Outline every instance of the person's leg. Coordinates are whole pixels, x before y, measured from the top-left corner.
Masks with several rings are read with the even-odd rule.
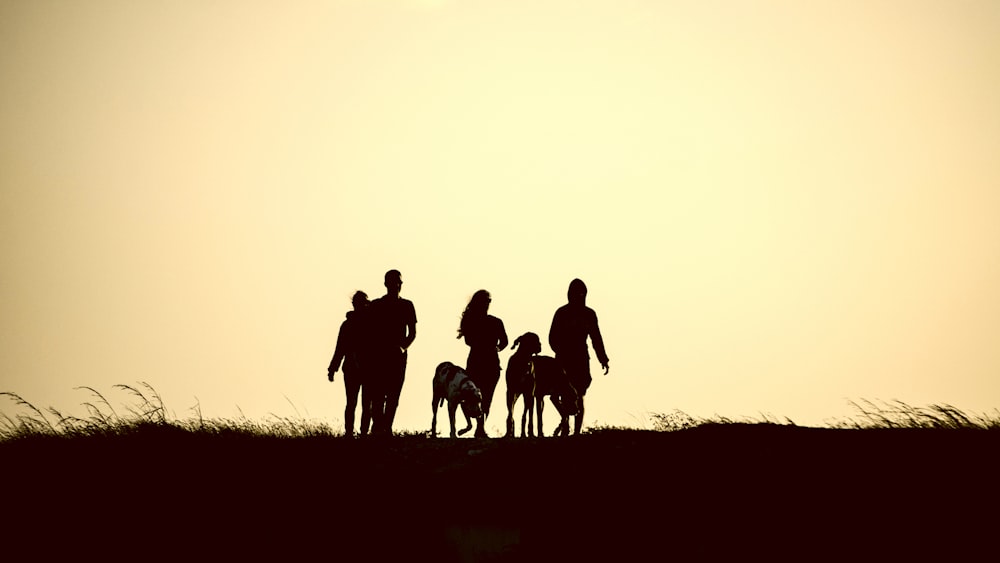
[[[480,391],[483,401],[481,406],[483,411],[485,421],[490,413],[493,399],[500,376],[500,368],[499,359],[480,352],[470,352],[465,370],[467,375]]]
[[[367,378],[366,385],[369,389],[370,393],[370,413],[372,426],[371,433],[373,436],[383,434],[385,422],[386,388],[385,382],[386,376],[386,366],[383,357],[377,361],[373,361],[371,365],[372,369],[366,374]]]
[[[360,376],[352,370],[344,370],[344,380],[346,396],[346,402],[344,419],[345,429],[345,436],[348,437],[352,436],[354,432],[354,427],[355,415],[360,387]]]
[[[393,359],[394,365],[387,372],[385,399],[384,424],[382,432],[388,435],[392,435],[392,428],[402,388],[405,378],[405,373],[407,356],[405,352]]]
[[[574,435],[580,434],[582,427],[585,409],[585,395],[591,383],[592,379],[589,373],[589,361],[586,370],[577,381],[572,383],[578,394],[577,401],[576,415],[574,421]]]
[[[359,432],[359,436],[366,436],[371,430],[372,410],[372,395],[371,386],[366,382],[362,382],[361,387],[361,418]]]
[[[480,438],[489,438],[485,427],[492,404],[495,391],[499,378],[499,370],[494,374],[487,375],[480,389],[483,401],[482,406],[483,415],[482,416],[482,423],[477,426],[475,437]]]
[[[577,408],[576,397],[568,395],[561,395],[553,394],[550,398],[557,411],[560,415],[560,422],[552,436],[568,436],[570,432],[568,423],[569,417],[575,414]]]
[[[572,385],[577,394],[575,406],[567,404],[565,408],[576,411],[574,418],[574,434],[579,434],[582,428],[584,412],[584,398],[592,380],[590,373],[589,363],[589,358],[585,357],[579,357],[575,358],[560,358],[560,361],[565,371],[570,384]],[[568,435],[568,427],[566,431]]]
[[[490,412],[496,387],[498,385],[500,374],[498,367],[485,377],[483,383],[481,390],[483,397],[483,403],[482,407],[484,414],[484,421],[487,419]]]

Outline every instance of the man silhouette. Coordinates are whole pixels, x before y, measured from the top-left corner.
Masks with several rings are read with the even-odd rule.
[[[584,396],[592,380],[590,373],[590,358],[587,343],[588,336],[606,376],[609,371],[609,360],[605,351],[603,339],[599,327],[596,311],[586,306],[587,287],[582,280],[576,278],[569,284],[568,295],[568,303],[560,307],[554,315],[549,334],[549,344],[578,394],[578,407],[574,422],[574,434],[580,434],[584,409]],[[562,428],[563,432],[568,432],[568,428]]]
[[[400,297],[402,283],[400,271],[390,270],[384,276],[386,294],[372,302],[369,307],[371,326],[370,344],[374,363],[373,372],[368,375],[375,383],[373,406],[373,435],[391,435],[393,423],[405,377],[407,358],[407,350],[416,337],[416,317],[413,302]]]

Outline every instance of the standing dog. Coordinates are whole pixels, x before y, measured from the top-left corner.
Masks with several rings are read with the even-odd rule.
[[[559,362],[553,357],[539,355],[542,346],[536,333],[528,332],[517,338],[514,343],[515,353],[510,359],[506,376],[508,413],[507,424],[507,436],[513,436],[513,407],[519,395],[525,397],[522,415],[522,438],[525,434],[525,414],[528,418],[527,425],[528,435],[533,437],[532,400],[537,414],[538,437],[543,437],[543,421],[544,399],[547,394],[561,416],[561,422],[555,434],[567,434],[569,417],[578,415],[579,399],[578,394]]]
[[[456,438],[455,416],[457,407],[461,405],[463,413],[466,419],[466,427],[458,431],[457,435],[462,435],[468,432],[472,426],[472,418],[477,421],[475,436],[485,438],[485,434],[481,392],[466,374],[464,369],[450,362],[443,362],[437,366],[433,380],[433,391],[432,408],[433,414],[431,435],[436,436],[436,420],[438,408],[447,400],[450,426],[450,438]]]
[[[547,394],[561,417],[561,421],[553,435],[557,436],[561,434],[567,436],[569,432],[569,416],[579,416],[580,412],[579,395],[569,379],[560,362],[553,357],[537,355],[530,360],[532,378],[536,381],[534,394],[535,400],[538,436],[543,438],[543,417],[544,399]]]
[[[505,437],[514,437],[514,421],[513,414],[515,403],[519,397],[523,397],[523,405],[521,421],[521,437],[534,436],[533,427],[533,410],[535,383],[531,370],[530,361],[534,355],[540,353],[540,342],[536,334],[528,332],[514,340],[512,348],[515,352],[509,359],[506,374],[506,400],[507,408],[506,431]],[[527,421],[527,435],[525,431]]]

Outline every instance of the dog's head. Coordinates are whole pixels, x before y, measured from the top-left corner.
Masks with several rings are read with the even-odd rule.
[[[467,378],[461,385],[459,389],[459,400],[466,415],[473,418],[478,417],[483,414],[482,405],[482,396],[481,392],[475,384]]]
[[[532,332],[526,332],[514,340],[512,347],[515,352],[531,356],[537,354],[541,353],[541,344],[539,336]]]

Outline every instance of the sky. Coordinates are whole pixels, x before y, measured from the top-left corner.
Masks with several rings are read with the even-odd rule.
[[[914,406],[948,404],[970,413],[993,413],[1000,405],[1000,76],[1000,4],[989,0],[759,1],[520,0],[135,1],[0,0],[0,387],[42,407],[84,416],[92,387],[118,405],[132,402],[116,385],[150,384],[173,417],[320,420],[340,429],[345,401],[342,381],[328,382],[326,372],[353,291],[382,296],[384,272],[399,269],[418,320],[395,430],[429,430],[433,367],[444,360],[464,364],[469,349],[455,336],[461,312],[476,289],[487,289],[511,339],[529,330],[545,337],[572,278],[586,281],[611,360],[607,377],[593,359],[585,426],[651,427],[652,415],[681,411],[695,417],[770,418],[817,426],[855,415],[851,401],[901,401]],[[501,379],[486,430],[500,435],[506,410]],[[9,400],[0,412],[19,412]]]

